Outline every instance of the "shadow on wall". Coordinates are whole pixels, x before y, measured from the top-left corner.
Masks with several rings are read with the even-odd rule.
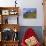
[[[22,39],[24,35],[24,33],[28,30],[26,29],[31,28],[35,31],[40,42],[43,43],[43,31],[41,26],[31,26],[33,27],[27,26],[21,26],[19,34],[20,43]]]

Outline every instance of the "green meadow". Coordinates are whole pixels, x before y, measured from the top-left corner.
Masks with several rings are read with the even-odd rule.
[[[26,13],[22,16],[25,18],[36,18],[36,12],[29,12],[27,13]]]

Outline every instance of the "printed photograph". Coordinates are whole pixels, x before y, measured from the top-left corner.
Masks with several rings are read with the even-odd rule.
[[[36,8],[23,8],[23,17],[26,18],[36,18],[36,14],[38,14],[36,12]]]

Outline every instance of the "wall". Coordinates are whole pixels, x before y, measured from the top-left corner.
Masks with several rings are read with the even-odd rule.
[[[1,7],[5,7],[14,6],[14,1],[16,0],[0,0],[0,5]]]
[[[44,18],[43,13],[43,8],[42,4],[43,0],[17,0],[18,5],[16,5],[20,7],[20,11],[19,9],[20,13],[19,16],[20,14],[19,18],[19,22],[20,26],[43,26],[44,22],[43,24],[43,16]],[[35,19],[24,19],[23,16],[23,8],[36,8],[37,10],[37,18]],[[3,6],[7,7],[11,6],[15,6],[15,5],[14,1],[16,0],[8,0],[10,1],[6,0],[0,0],[0,6],[5,7]],[[28,24],[27,25],[27,23],[28,23]]]
[[[42,6],[42,0],[24,0],[23,3],[21,4],[23,6],[21,7],[20,18],[19,19],[20,20],[20,24],[21,26],[43,26],[44,23],[43,23],[43,17],[45,17],[43,16],[43,6]],[[36,8],[37,9],[37,18],[36,19],[25,19],[23,18],[23,10],[22,10],[23,8]],[[23,5],[22,4],[23,4]]]
[[[28,28],[32,28],[37,35],[38,38],[41,43],[43,43],[43,39],[44,35],[43,37],[43,31],[41,26],[21,26],[20,33],[19,31],[19,35],[20,43],[24,35]]]

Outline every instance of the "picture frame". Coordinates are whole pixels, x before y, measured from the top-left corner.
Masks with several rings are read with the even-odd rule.
[[[23,8],[23,18],[28,19],[32,18],[32,19],[36,18],[37,14],[37,9],[35,8]]]
[[[9,15],[9,10],[2,10],[2,15]]]
[[[17,11],[15,10],[10,10],[9,13],[11,15],[16,15],[17,13]]]

